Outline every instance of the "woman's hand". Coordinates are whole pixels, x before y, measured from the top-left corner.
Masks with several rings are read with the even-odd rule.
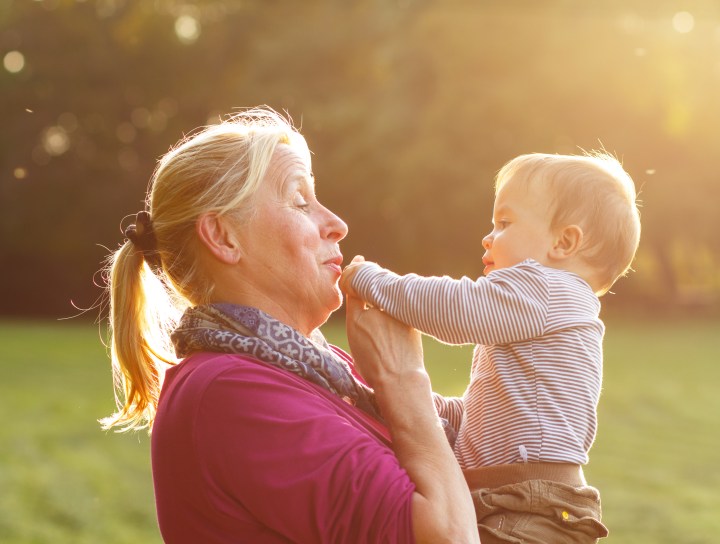
[[[339,283],[340,288],[348,297],[357,295],[352,287],[352,279],[362,265],[362,264],[366,262],[363,256],[358,255],[354,257],[349,265],[344,268]]]
[[[348,339],[355,366],[371,387],[378,388],[391,383],[398,383],[405,379],[411,379],[413,375],[420,373],[425,374],[421,336],[418,331],[396,320],[378,309],[367,307],[364,301],[352,295],[348,295],[346,302],[346,322]]]

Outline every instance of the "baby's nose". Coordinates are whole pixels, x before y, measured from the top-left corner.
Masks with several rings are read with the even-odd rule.
[[[489,234],[484,237],[482,241],[482,245],[485,250],[489,250],[491,248],[492,244],[492,238],[491,234]]]

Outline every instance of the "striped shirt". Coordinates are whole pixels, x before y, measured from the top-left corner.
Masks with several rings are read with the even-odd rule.
[[[469,385],[462,398],[445,398],[436,394],[435,403],[440,415],[448,420],[457,433],[455,452],[462,469],[524,461],[587,464],[589,450],[594,440],[597,422],[596,410],[601,388],[603,324],[599,318],[600,302],[588,284],[576,274],[543,266],[531,259],[514,266],[494,271],[480,279],[442,277],[400,276],[371,263],[362,266],[352,279],[352,285],[359,296],[398,319],[443,342],[451,344],[475,344]]]

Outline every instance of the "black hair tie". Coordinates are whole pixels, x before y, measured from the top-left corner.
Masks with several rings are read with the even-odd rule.
[[[131,224],[125,229],[124,234],[142,254],[146,262],[153,268],[161,268],[161,262],[159,254],[157,250],[157,242],[149,212],[141,211],[136,214],[135,223]]]

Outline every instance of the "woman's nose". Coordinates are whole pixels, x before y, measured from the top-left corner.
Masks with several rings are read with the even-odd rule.
[[[348,227],[345,222],[327,208],[325,208],[326,212],[328,215],[326,226],[326,235],[328,239],[337,242],[345,238],[348,233]]]

